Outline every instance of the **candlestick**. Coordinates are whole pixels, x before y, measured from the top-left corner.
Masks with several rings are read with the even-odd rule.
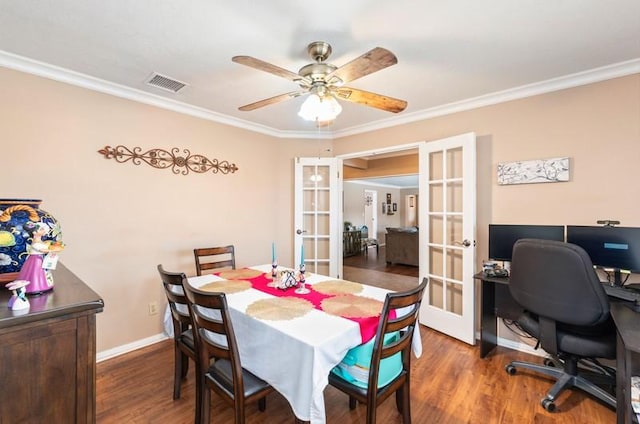
[[[300,285],[295,291],[296,294],[306,294],[310,293],[310,291],[306,286],[305,272],[306,270],[304,263],[300,263],[299,276],[299,285]]]

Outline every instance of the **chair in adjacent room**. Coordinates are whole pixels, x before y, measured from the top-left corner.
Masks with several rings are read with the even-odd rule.
[[[379,253],[379,247],[378,240],[375,238],[370,238],[368,232],[368,227],[365,225],[363,225],[360,230],[361,232],[362,247],[365,254],[368,254],[368,248],[374,245],[376,249],[376,253]]]
[[[215,392],[234,408],[235,424],[241,424],[245,423],[245,404],[258,402],[260,411],[266,410],[266,395],[274,391],[271,386],[242,367],[236,340],[225,295],[224,293],[206,292],[193,287],[186,283],[185,290],[193,321],[200,364],[212,363],[207,369],[201,369],[198,373],[199,382],[196,386],[196,422],[206,424],[210,423],[210,399],[211,391]]]
[[[157,268],[162,281],[169,306],[173,325],[174,355],[174,380],[173,399],[179,399],[181,390],[181,382],[187,375],[189,363],[189,358],[195,362],[197,358],[194,336],[192,330],[187,300],[184,294],[183,285],[187,278],[184,273],[168,272],[163,269],[162,265],[158,265]]]
[[[616,355],[616,340],[615,327],[609,312],[609,301],[587,253],[579,246],[557,241],[530,239],[523,239],[516,242],[513,249],[509,289],[516,302],[525,310],[517,321],[520,327],[539,341],[539,345],[551,356],[542,364],[514,361],[506,366],[508,374],[515,374],[518,368],[539,372],[556,380],[555,384],[541,401],[541,405],[549,412],[555,411],[555,401],[563,390],[573,387],[579,388],[612,407],[616,407],[616,398],[600,386],[615,387],[615,376],[613,370],[598,363],[597,358],[615,359]]]
[[[350,409],[355,409],[358,401],[366,405],[366,424],[372,424],[376,423],[376,410],[378,405],[395,392],[396,398],[396,405],[403,418],[403,424],[411,424],[410,397],[410,364],[413,334],[416,329],[418,315],[424,291],[428,283],[428,278],[424,278],[421,284],[417,287],[407,291],[390,293],[386,295],[374,341],[372,355],[366,384],[361,384],[345,378],[339,373],[331,372],[329,376],[329,384],[349,395],[349,403]],[[401,357],[401,365],[397,375],[383,385],[379,384],[379,378],[382,360],[390,359],[398,353]],[[404,308],[400,314],[399,308]],[[394,316],[392,310],[396,311]]]
[[[233,245],[229,245],[221,247],[201,248],[194,249],[194,253],[196,268],[196,272],[198,276],[202,275],[203,271],[209,271],[221,268],[228,268],[235,269],[235,250]]]

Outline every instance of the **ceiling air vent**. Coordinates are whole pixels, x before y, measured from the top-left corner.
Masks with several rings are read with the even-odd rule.
[[[147,84],[170,92],[176,93],[180,90],[187,85],[187,84],[165,76],[161,75],[162,74],[153,73],[149,79],[147,80]]]

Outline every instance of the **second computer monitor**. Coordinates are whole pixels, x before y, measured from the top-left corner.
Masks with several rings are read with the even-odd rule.
[[[567,242],[581,246],[589,255],[593,264],[600,267],[633,272],[640,272],[640,228],[626,227],[616,227],[576,226],[567,226]]]
[[[489,259],[503,261],[511,261],[513,246],[517,240],[525,238],[541,239],[561,241],[564,241],[564,225],[518,225],[496,224],[489,224]]]

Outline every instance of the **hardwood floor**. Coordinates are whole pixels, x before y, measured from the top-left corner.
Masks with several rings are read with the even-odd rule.
[[[550,381],[537,375],[523,372],[511,377],[504,370],[504,365],[511,360],[541,360],[527,354],[500,347],[487,359],[479,359],[478,347],[470,346],[421,326],[423,353],[421,358],[412,360],[411,394],[412,420],[414,424],[461,424],[465,423],[496,424],[552,423],[557,424],[602,424],[615,422],[615,412],[578,390],[569,391],[563,394],[557,403],[557,413],[548,413],[540,406],[539,401],[550,387]],[[97,364],[97,423],[150,423],[186,424],[194,421],[194,378],[192,366],[183,385],[181,399],[172,401],[173,343],[168,340]],[[247,424],[293,424],[294,416],[285,399],[276,392],[267,397],[267,411],[259,413],[257,405],[247,405]],[[329,386],[325,391],[327,423],[358,424],[365,422],[365,410],[362,405],[350,412],[346,395]],[[232,409],[217,396],[212,394],[212,423],[233,423]],[[378,408],[377,422],[381,424],[402,422],[392,396]]]
[[[398,264],[387,264],[385,260],[385,246],[380,246],[377,254],[375,247],[368,247],[368,254],[360,254],[343,258],[343,265],[357,268],[361,268],[402,275],[418,277],[419,269],[418,267]]]

